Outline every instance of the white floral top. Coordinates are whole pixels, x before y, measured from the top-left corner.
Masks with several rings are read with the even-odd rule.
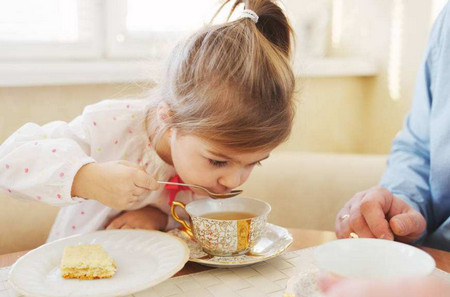
[[[0,147],[0,186],[10,197],[36,200],[62,207],[51,230],[48,241],[72,235],[104,229],[106,223],[120,212],[94,201],[71,196],[71,189],[74,177],[79,169],[85,164],[93,162],[104,162],[116,160],[125,160],[142,165],[147,172],[157,179],[167,180],[176,174],[174,168],[161,160],[152,147],[145,126],[145,119],[149,104],[148,100],[106,100],[96,104],[87,106],[82,114],[69,123],[57,121],[41,126],[28,122],[8,138]],[[135,209],[150,205],[154,205],[169,215],[170,209],[168,203],[168,191],[163,186],[157,191],[150,192]],[[182,191],[177,194],[177,200],[187,203],[194,199],[201,198],[189,191]],[[169,222],[166,229],[173,229],[178,224],[169,216]]]

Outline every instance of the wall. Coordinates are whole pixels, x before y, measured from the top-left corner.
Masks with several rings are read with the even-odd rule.
[[[3,142],[7,137],[21,126],[27,122],[33,122],[41,124],[56,120],[69,121],[81,113],[85,106],[107,98],[117,98],[137,95],[142,93],[146,87],[139,84],[104,84],[100,85],[84,85],[62,86],[28,87],[20,87],[0,88],[0,102],[1,106],[0,117],[0,142]]]
[[[280,149],[287,150],[297,150],[313,152],[358,153],[364,153],[364,141],[367,136],[365,115],[367,103],[370,98],[369,90],[372,79],[351,77],[349,78],[322,78],[298,79],[297,83],[299,90],[297,94],[297,112],[291,137]]]
[[[400,96],[396,101],[391,99],[388,88],[389,64],[390,59],[389,52],[391,42],[389,39],[389,26],[390,22],[385,22],[377,27],[377,41],[378,47],[374,52],[380,68],[380,73],[369,87],[371,96],[367,99],[367,133],[371,136],[366,139],[363,151],[367,153],[373,153],[382,154],[389,152],[392,140],[401,129],[404,119],[410,108],[415,89],[416,79],[424,54],[430,29],[432,24],[431,15],[431,4],[427,1],[413,0],[406,3],[403,14],[402,37],[400,42],[401,50],[401,54],[399,60],[400,78],[399,76]]]

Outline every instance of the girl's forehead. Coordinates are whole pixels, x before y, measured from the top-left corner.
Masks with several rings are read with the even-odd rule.
[[[185,145],[190,147],[190,150],[196,150],[203,154],[206,154],[218,157],[222,159],[230,160],[238,162],[247,162],[248,160],[259,161],[263,159],[267,158],[273,149],[250,150],[241,150],[234,148],[230,148],[219,143],[211,140],[206,137],[199,136],[194,134],[186,133],[177,134],[177,138],[182,138]]]
[[[211,141],[203,140],[204,145],[203,150],[207,153],[220,158],[234,161],[239,162],[247,162],[248,160],[259,161],[268,157],[271,151],[272,150],[247,151],[243,152],[236,149],[231,149],[219,144],[210,142]]]

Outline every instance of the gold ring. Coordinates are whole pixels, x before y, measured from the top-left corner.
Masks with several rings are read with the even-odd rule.
[[[359,237],[356,233],[352,232],[349,234],[349,238],[359,238]]]
[[[341,222],[350,217],[350,215],[349,214],[345,214],[341,216],[340,215],[339,219]]]

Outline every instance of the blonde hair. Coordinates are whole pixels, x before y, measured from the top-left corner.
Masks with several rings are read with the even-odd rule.
[[[243,3],[246,9],[251,9],[260,17],[256,24],[250,19],[244,18],[218,25],[209,25],[178,44],[171,54],[166,77],[160,88],[160,101],[167,103],[171,111],[168,124],[158,128],[154,139],[159,139],[169,128],[175,128],[182,133],[190,133],[229,149],[244,152],[272,149],[287,139],[290,133],[295,110],[293,99],[295,81],[290,61],[292,30],[286,17],[280,7],[270,0],[253,0],[241,1],[234,1],[229,17],[239,4]],[[149,117],[156,120],[156,108],[150,111]],[[225,1],[220,10],[230,1]]]

